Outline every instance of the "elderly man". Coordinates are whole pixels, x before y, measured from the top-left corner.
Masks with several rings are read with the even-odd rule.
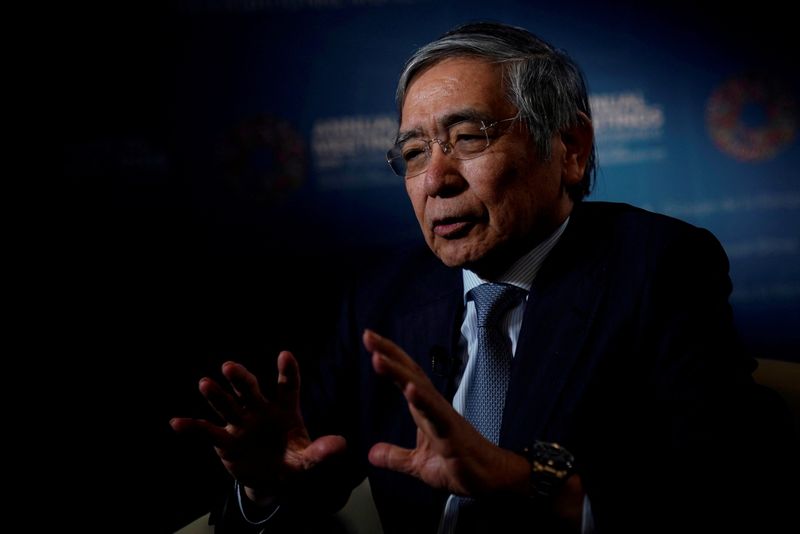
[[[384,532],[673,532],[719,530],[733,524],[746,525],[760,514],[783,510],[775,476],[790,445],[762,408],[773,399],[752,382],[753,361],[737,349],[727,297],[731,289],[724,252],[711,234],[681,222],[624,205],[582,201],[590,189],[596,160],[586,85],[578,66],[565,54],[521,28],[479,22],[459,27],[418,50],[407,62],[396,91],[400,122],[396,145],[387,153],[391,169],[403,179],[428,248],[387,260],[363,274],[345,302],[333,353],[319,358],[321,370],[303,369],[306,401],[301,409],[300,368],[291,352],[278,355],[278,385],[274,398],[263,395],[255,376],[235,362],[225,363],[223,373],[235,390],[230,394],[209,378],[199,388],[226,423],[223,427],[195,419],[173,419],[175,430],[200,432],[210,438],[236,486],[220,527],[229,531],[312,531],[321,514],[339,509],[353,486],[368,475]]]

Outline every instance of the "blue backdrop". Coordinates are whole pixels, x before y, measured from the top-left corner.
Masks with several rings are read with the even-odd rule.
[[[176,56],[173,112],[191,174],[219,173],[208,180],[228,180],[231,187],[258,196],[270,207],[258,216],[266,228],[281,228],[268,239],[289,248],[383,246],[417,237],[417,229],[401,183],[387,169],[383,157],[396,128],[393,94],[401,63],[416,48],[456,24],[475,19],[499,20],[526,27],[568,51],[583,66],[590,85],[601,169],[592,198],[627,202],[684,219],[715,232],[729,254],[735,288],[732,299],[742,335],[759,356],[800,359],[800,180],[795,163],[800,153],[797,137],[797,77],[789,67],[790,53],[759,18],[733,12],[706,15],[687,5],[639,7],[624,2],[537,6],[522,1],[332,0],[192,2],[179,3],[181,45]]]

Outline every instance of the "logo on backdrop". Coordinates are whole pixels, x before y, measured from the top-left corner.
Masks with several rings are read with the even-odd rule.
[[[307,180],[307,147],[304,139],[288,121],[265,115],[260,115],[243,120],[227,134],[218,147],[217,156],[222,165],[224,173],[230,187],[238,192],[258,198],[270,200],[297,189]]]
[[[797,104],[790,90],[778,82],[756,77],[739,77],[724,82],[713,91],[706,105],[706,124],[712,140],[721,151],[740,161],[753,162],[771,159],[791,143],[795,136],[797,127]]]
[[[626,91],[622,92],[593,94],[589,96],[600,161],[604,166],[655,161],[665,159],[667,155],[666,149],[663,145],[662,140],[665,118],[662,106],[647,101],[642,93],[637,91]]]
[[[317,119],[312,126],[311,145],[318,187],[325,189],[357,188],[365,186],[386,185],[403,183],[395,179],[386,162],[386,152],[391,147],[397,132],[397,120],[394,114],[383,115],[352,115],[323,118]]]

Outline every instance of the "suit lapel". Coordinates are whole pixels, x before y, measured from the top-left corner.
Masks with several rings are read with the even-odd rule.
[[[439,263],[421,283],[416,285],[415,295],[407,295],[407,305],[404,312],[397,317],[394,331],[398,333],[398,337],[395,341],[421,366],[442,395],[449,399],[454,395],[453,378],[461,364],[458,352],[458,343],[463,312],[463,282],[460,270],[448,268]],[[444,321],[451,328],[442,328]]]
[[[606,271],[603,251],[597,250],[592,253],[592,240],[586,238],[586,231],[579,217],[573,217],[560,243],[554,249],[534,281],[528,300],[512,369],[512,376],[507,395],[500,441],[505,447],[514,449],[529,445],[533,439],[562,439],[566,418],[552,419],[560,399],[581,394],[572,386],[565,388],[576,365],[604,287],[603,279]]]

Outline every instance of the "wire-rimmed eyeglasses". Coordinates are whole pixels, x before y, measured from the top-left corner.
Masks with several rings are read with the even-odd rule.
[[[426,171],[430,162],[432,153],[432,143],[437,143],[445,154],[459,160],[467,160],[480,157],[499,135],[494,129],[502,123],[513,121],[519,118],[519,113],[513,117],[487,123],[483,120],[473,119],[464,120],[453,124],[448,128],[446,139],[433,138],[427,139],[413,137],[397,144],[387,152],[387,161],[394,173],[401,177],[409,178],[420,174]]]

